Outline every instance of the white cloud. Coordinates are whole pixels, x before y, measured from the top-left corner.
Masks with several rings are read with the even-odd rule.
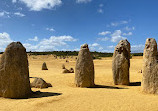
[[[134,53],[140,53],[141,52],[142,53],[145,47],[145,45],[139,44],[137,45],[132,45],[131,48],[131,52]]]
[[[14,15],[21,17],[22,17],[26,16],[24,14],[19,12],[15,12]]]
[[[18,12],[11,12],[5,11],[1,11],[0,13],[0,17],[10,18],[14,16],[22,17],[26,16],[22,13]]]
[[[137,45],[131,45],[131,53],[143,53],[143,52],[145,45],[139,44]],[[113,52],[116,46],[112,45],[111,46],[107,46],[107,52]]]
[[[103,52],[108,52],[113,53],[115,48],[115,46],[113,45],[109,46],[106,47],[106,51]]]
[[[6,17],[10,18],[9,14],[11,13],[6,11],[1,11],[0,13],[0,17]]]
[[[12,0],[12,3],[16,3],[18,1],[16,0]]]
[[[110,25],[115,27],[123,24],[128,24],[128,21],[121,21],[119,22],[112,22]]]
[[[72,37],[73,36],[69,36],[63,35],[65,36],[52,36],[49,38],[41,39],[41,41],[37,42],[38,41],[38,37],[36,35],[34,38],[30,39],[28,39],[26,43],[23,43],[23,44],[27,51],[49,51],[58,50],[59,47],[60,51],[62,49],[68,49],[69,45],[68,42],[74,42],[78,40]],[[8,33],[4,32],[2,33],[0,33],[0,50],[3,51],[4,51],[4,50],[9,43],[13,42],[13,40],[11,40],[10,35]],[[29,41],[36,41],[36,44],[34,45],[30,43],[27,42]]]
[[[46,39],[42,39],[38,44],[34,45],[33,45],[29,43],[25,43],[24,46],[26,47],[27,51],[49,51],[58,50],[59,47],[60,49],[64,47],[65,48],[66,48],[70,45],[67,44],[67,42],[74,42],[78,40],[76,39],[71,36],[51,36],[50,38]]]
[[[99,4],[99,7],[103,7],[105,5],[103,4]]]
[[[103,48],[100,44],[96,43],[92,43],[94,44],[89,44],[89,47],[91,51],[102,51],[103,49]]]
[[[135,30],[135,27],[129,27],[127,26],[123,29],[127,31]]]
[[[4,16],[4,12],[0,12],[0,17]]]
[[[51,9],[62,4],[62,1],[60,0],[18,0],[20,1],[25,4],[26,4],[27,7],[30,8],[31,11],[40,11],[44,9]]]
[[[106,31],[98,33],[98,35],[106,35],[112,33],[109,31]]]
[[[106,35],[111,34],[110,37],[97,38],[97,40],[104,41],[108,41],[110,38],[111,42],[117,42],[123,39],[125,39],[127,38],[122,36],[122,35],[126,36],[124,35],[128,36],[132,35],[132,32],[126,33],[122,33],[122,31],[120,30],[116,30],[112,33],[112,35],[110,31],[106,31],[98,33],[98,35],[104,35],[102,36]]]
[[[52,45],[58,46],[67,45],[66,42],[70,41],[68,42],[73,42],[77,40],[70,36],[56,36],[58,37],[54,36],[52,36],[48,39],[43,39],[40,43],[40,44],[44,44],[49,45],[47,44]]]
[[[108,41],[110,39],[107,37],[103,37],[105,38],[99,38],[96,40],[101,41]]]
[[[120,24],[128,24],[128,21],[121,21]]]
[[[98,9],[98,13],[103,13],[103,9]]]
[[[76,0],[77,3],[87,3],[93,1],[91,0]]]
[[[112,34],[111,35],[111,41],[113,42],[117,42],[121,40],[126,39],[125,37],[122,37],[121,33],[122,34],[121,30],[114,30],[116,31]]]
[[[118,26],[118,23],[116,21],[115,23],[113,22],[112,21],[111,26]]]
[[[28,51],[38,51],[38,45],[33,45],[29,43],[24,43],[23,45],[26,49]]]
[[[105,5],[102,4],[99,4],[99,9],[96,11],[99,13],[104,13],[103,9],[101,8]]]
[[[48,31],[54,32],[55,30],[52,28],[46,28],[47,32]]]
[[[74,51],[79,51],[80,49],[79,48],[75,48]]]
[[[20,8],[17,8],[17,10],[21,10],[20,11],[24,9],[22,7],[18,7]]]
[[[96,47],[101,45],[97,43],[92,43],[94,44],[90,44],[89,47]]]
[[[33,38],[27,39],[30,41],[38,41],[38,37],[36,36]]]
[[[103,47],[99,47],[99,51],[102,51],[103,49]]]
[[[124,36],[130,36],[134,34],[131,32],[127,32],[129,33],[123,33]]]
[[[108,45],[108,49],[114,49],[116,47],[113,45],[109,46]]]
[[[8,44],[12,42],[11,38],[10,40],[10,35],[8,33],[4,32],[2,33],[0,33],[0,50],[3,51],[4,51],[4,50]]]
[[[144,49],[145,45],[139,44],[137,45],[131,45],[131,52],[134,53],[142,53]],[[111,46],[107,46],[107,51],[109,52],[113,52],[116,46],[112,45]]]
[[[137,45],[131,45],[131,53],[143,53],[143,52],[145,45],[139,44]],[[116,46],[112,45],[111,46],[107,46],[107,52],[113,52]]]

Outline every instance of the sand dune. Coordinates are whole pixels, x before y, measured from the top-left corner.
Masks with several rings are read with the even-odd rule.
[[[59,59],[57,60],[52,57],[54,56],[48,56],[29,56],[29,63],[30,77],[40,77],[52,84],[52,87],[46,89],[42,89],[32,88],[33,91],[42,91],[35,96],[31,98],[27,99],[8,99],[0,98],[0,110],[9,111],[36,111],[34,110],[43,111],[152,111],[158,111],[158,101],[157,96],[148,94],[141,93],[141,87],[140,85],[142,74],[137,72],[142,68],[142,57],[134,57],[131,60],[130,76],[131,86],[117,86],[113,85],[111,65],[112,65],[112,58],[104,58],[101,60],[94,60],[95,70],[95,82],[98,86],[95,88],[76,88],[74,85],[74,73],[62,74],[62,64],[64,63],[67,68],[75,68],[75,59],[69,59],[69,63],[65,63],[65,59]],[[48,70],[41,70],[42,65],[43,61],[47,63]]]

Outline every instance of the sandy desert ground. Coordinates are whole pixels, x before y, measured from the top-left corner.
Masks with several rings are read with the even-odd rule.
[[[8,99],[0,98],[0,111],[37,111],[35,110],[42,111],[158,111],[158,96],[155,95],[145,94],[141,92],[141,87],[140,85],[142,74],[137,72],[142,68],[142,57],[134,57],[131,59],[130,78],[131,83],[130,86],[117,86],[113,85],[112,72],[111,68],[112,62],[112,58],[104,58],[101,60],[94,60],[95,68],[95,84],[99,86],[95,88],[79,88],[75,87],[74,82],[74,73],[70,74],[62,74],[62,70],[61,67],[63,63],[68,68],[72,67],[75,68],[75,58],[68,59],[70,63],[65,63],[66,59],[60,59],[56,60],[51,56],[45,55],[47,56],[31,56],[28,58],[29,62],[30,77],[40,77],[53,85],[54,86],[46,89],[42,89],[32,88],[33,91],[40,91],[41,93],[34,97],[27,99]],[[40,69],[44,60],[47,64],[48,70],[44,71]]]

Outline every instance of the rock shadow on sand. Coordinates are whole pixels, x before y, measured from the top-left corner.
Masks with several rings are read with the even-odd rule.
[[[36,91],[37,92],[32,92],[32,93],[29,97],[25,98],[7,98],[10,99],[25,99],[38,98],[49,97],[54,96],[58,96],[63,94],[61,93],[48,92],[44,92]]]
[[[35,91],[37,92],[33,92],[32,96],[31,96],[27,99],[32,98],[40,98],[53,96],[57,96],[62,95],[62,93],[58,93],[50,92],[45,92]]]
[[[132,82],[128,85],[131,86],[141,86],[141,82]]]
[[[100,88],[113,89],[128,89],[126,88],[120,87],[110,86],[100,85],[96,85],[93,87],[88,87],[91,88]]]

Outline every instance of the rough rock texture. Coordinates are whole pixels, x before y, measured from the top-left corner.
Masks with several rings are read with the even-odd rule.
[[[93,60],[91,55],[87,44],[83,44],[85,45],[82,45],[80,50],[78,56],[76,63],[75,72],[75,83],[77,87],[93,87],[95,85],[94,82],[94,65]]]
[[[112,66],[113,76],[114,84],[117,85],[129,85],[129,76],[130,60],[130,43],[126,40],[121,40],[115,48],[115,50],[113,56]]]
[[[158,58],[157,45],[156,40],[152,38],[148,38],[146,41],[144,52],[143,59],[143,71],[142,84],[142,88],[143,92],[147,93],[158,94]]]
[[[42,70],[48,70],[46,63],[44,62],[42,65]]]
[[[45,81],[41,78],[35,78],[33,82],[30,84],[32,88],[42,88],[40,89],[45,88],[51,87],[53,86],[49,83],[45,83],[47,82]]]
[[[28,98],[32,92],[31,90],[29,76],[28,62],[27,57],[26,50],[20,42],[12,42],[12,43],[8,45],[5,51],[2,55],[0,59],[0,96],[7,98]]]

